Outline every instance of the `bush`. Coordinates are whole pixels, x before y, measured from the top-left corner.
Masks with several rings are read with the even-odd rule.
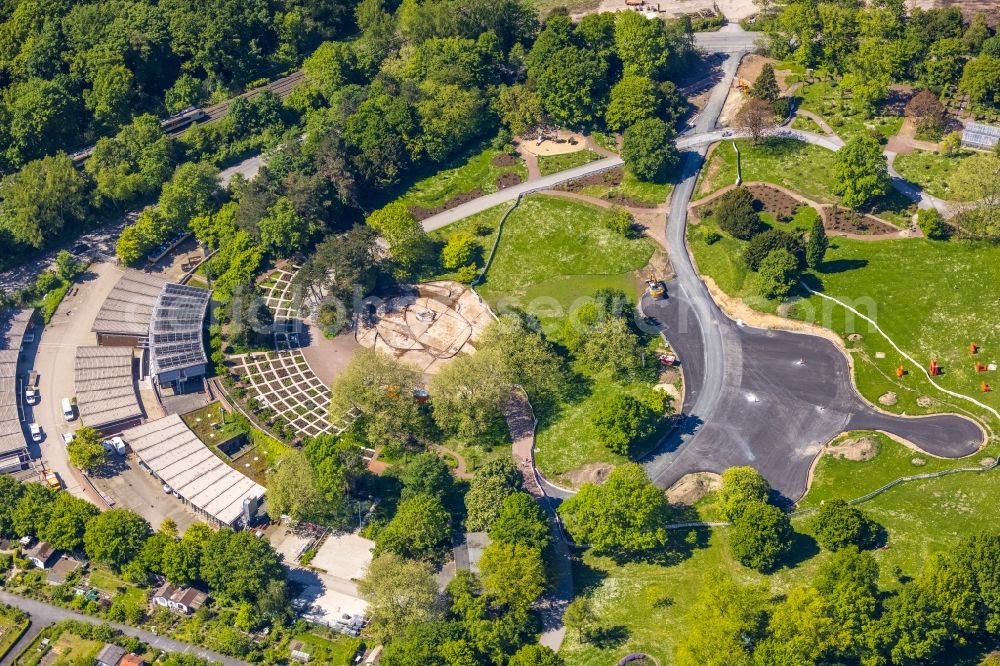
[[[592,423],[596,427],[599,440],[611,451],[627,457],[636,443],[652,435],[655,431],[658,415],[652,408],[630,395],[619,393],[602,402],[592,417]]]
[[[456,279],[460,282],[468,284],[473,282],[477,276],[479,271],[478,267],[474,262],[458,269],[455,274]]]
[[[802,259],[804,251],[801,242],[797,237],[778,229],[771,229],[754,237],[744,251],[743,260],[746,266],[753,271],[758,271],[766,257],[774,251],[781,249],[788,251],[796,260],[798,268],[802,268]]]
[[[772,107],[776,116],[782,119],[787,118],[791,112],[791,99],[788,97],[780,97],[772,102]]]
[[[771,251],[761,264],[759,272],[761,293],[765,298],[782,299],[788,295],[798,279],[799,263],[794,255],[782,248]]]
[[[755,501],[747,504],[732,525],[729,532],[731,553],[743,565],[764,573],[771,572],[781,563],[791,550],[793,532],[788,516],[779,508],[763,502]]]
[[[719,493],[719,503],[722,515],[727,520],[733,521],[741,514],[744,507],[751,502],[766,502],[770,491],[770,486],[757,470],[748,466],[728,468],[722,475],[722,487]]]
[[[479,247],[473,235],[465,232],[458,232],[451,235],[448,240],[442,251],[441,258],[442,264],[446,269],[454,270],[469,264],[473,261],[475,254]]]
[[[917,224],[924,236],[930,239],[937,240],[945,240],[949,238],[951,234],[951,229],[939,212],[935,209],[922,209],[917,211]]]
[[[811,522],[813,532],[818,543],[826,549],[834,551],[853,545],[861,549],[873,547],[877,538],[879,526],[868,518],[862,511],[848,504],[842,498],[824,502]]]
[[[704,240],[707,245],[711,245],[721,240],[722,236],[718,233],[714,231],[710,231],[704,234]]]
[[[743,240],[750,240],[765,230],[766,226],[760,219],[754,209],[754,197],[747,188],[740,186],[722,195],[715,203],[712,208],[712,213],[721,229],[736,238]]]

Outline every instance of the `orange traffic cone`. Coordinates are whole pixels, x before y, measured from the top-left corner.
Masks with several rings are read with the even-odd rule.
[[[989,392],[992,390],[990,386],[987,382],[983,381],[982,383],[981,381],[981,388],[982,392]]]

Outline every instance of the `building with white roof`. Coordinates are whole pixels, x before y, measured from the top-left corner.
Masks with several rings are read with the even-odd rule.
[[[17,380],[18,361],[24,337],[31,324],[32,309],[21,309],[0,313],[0,472],[20,470],[29,464],[30,458],[22,426],[22,420],[19,405],[19,388]]]
[[[84,424],[104,432],[116,431],[139,424],[143,416],[143,411],[138,401],[134,382],[133,361],[133,349],[126,347],[78,347],[76,355],[75,382],[75,392],[79,414]]]
[[[162,482],[168,485],[178,497],[208,519],[222,526],[239,527],[255,518],[266,489],[229,466],[206,446],[176,413],[125,431],[122,436],[136,454]]]

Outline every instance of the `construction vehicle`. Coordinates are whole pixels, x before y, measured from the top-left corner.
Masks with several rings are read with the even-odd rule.
[[[58,491],[62,489],[62,485],[58,475],[56,472],[51,470],[47,471],[43,471],[43,477],[46,484],[50,489]]]
[[[666,293],[666,288],[663,282],[659,280],[651,273],[647,277],[646,283],[647,285],[647,291],[651,298],[656,299],[660,299],[664,297]]]
[[[753,85],[747,80],[740,77],[737,77],[735,82],[737,87],[745,94],[749,93]]]

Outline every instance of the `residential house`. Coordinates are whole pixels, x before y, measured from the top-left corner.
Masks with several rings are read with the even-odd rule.
[[[116,645],[110,644],[105,644],[95,659],[96,666],[118,666],[126,654],[126,650]]]
[[[129,653],[120,661],[118,666],[145,666],[146,664],[145,660],[141,657],[135,654]]]
[[[176,588],[168,584],[164,584],[153,593],[152,602],[157,605],[168,608],[176,612],[187,614],[197,611],[208,599],[208,594],[193,587]]]
[[[80,568],[81,563],[78,561],[65,555],[60,555],[52,564],[47,573],[47,583],[54,585],[60,585],[65,583],[70,574]]]
[[[55,562],[57,551],[52,545],[46,542],[39,542],[38,544],[24,551],[24,556],[32,562],[34,566],[41,569],[45,569]]]

